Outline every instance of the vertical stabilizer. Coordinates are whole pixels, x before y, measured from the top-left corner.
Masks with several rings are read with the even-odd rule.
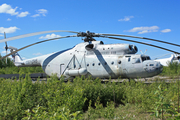
[[[176,54],[175,53],[175,57],[173,61],[176,62],[180,63],[180,55]]]
[[[12,53],[12,57],[14,61],[15,66],[19,66],[23,64],[23,60],[22,59],[18,53],[14,53],[13,55]],[[9,51],[12,52],[16,50],[17,50],[17,48],[10,46],[7,48],[11,50]]]
[[[171,54],[170,61],[172,63],[175,57],[175,54]]]

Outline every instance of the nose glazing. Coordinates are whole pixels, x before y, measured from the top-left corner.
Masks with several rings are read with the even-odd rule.
[[[156,65],[156,69],[160,70],[159,71],[160,74],[163,70],[163,67],[160,63],[159,61]]]

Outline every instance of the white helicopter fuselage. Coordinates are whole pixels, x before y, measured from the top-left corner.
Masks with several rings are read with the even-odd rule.
[[[171,57],[162,59],[158,59],[154,60],[159,62],[164,66],[168,66],[170,63],[177,62],[179,65],[180,61],[180,56],[175,54],[171,54]]]
[[[133,45],[125,44],[108,44],[104,45],[101,41],[92,41],[91,43],[87,42],[81,43],[70,49],[65,50],[34,58],[25,60],[24,61],[20,60],[20,57],[17,52],[15,55],[15,65],[20,67],[27,66],[42,66],[42,67],[46,74],[50,76],[54,74],[55,74],[59,77],[63,76],[62,75],[66,78],[73,78],[77,76],[81,76],[82,75],[87,77],[90,75],[94,78],[98,77],[101,78],[142,78],[151,77],[157,75],[162,72],[162,67],[160,63],[152,60],[151,61],[149,57],[150,56],[134,54],[137,52],[137,47]]]

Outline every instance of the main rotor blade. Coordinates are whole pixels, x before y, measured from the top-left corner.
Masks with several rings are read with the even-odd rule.
[[[119,38],[113,37],[109,37],[105,36],[105,38],[115,39],[120,40],[126,41],[133,42],[146,45],[158,48],[171,52],[178,54],[180,54],[180,53],[172,50],[168,49],[158,46],[146,43],[136,41],[127,39]]]
[[[38,35],[47,33],[56,32],[68,32],[73,33],[77,33],[79,32],[72,31],[58,30],[53,30],[51,31],[44,31],[32,33],[21,35],[13,37],[11,37],[6,39],[2,39],[1,38],[0,43],[13,40],[27,37]]]
[[[72,36],[67,36],[55,38],[45,40],[34,43],[21,48],[16,50],[17,51],[14,51],[10,53],[5,56],[1,57],[0,60],[1,60],[17,52],[29,47],[37,44],[49,41],[59,39],[71,37],[77,37],[77,35],[70,35]]]
[[[125,37],[129,37],[136,38],[149,40],[158,42],[172,45],[180,47],[180,45],[172,43],[159,40],[148,38],[144,37],[132,36],[127,35],[113,34],[99,34],[99,35],[112,36],[116,36]]]

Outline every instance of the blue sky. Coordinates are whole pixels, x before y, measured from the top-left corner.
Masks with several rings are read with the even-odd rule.
[[[0,0],[0,39],[4,39],[4,31],[7,33],[6,36],[11,37],[24,34],[42,31],[57,30],[61,30],[82,31],[84,32],[88,30],[97,33],[106,33],[121,34],[138,36],[152,38],[169,42],[180,44],[180,17],[179,13],[180,9],[180,0],[30,0]],[[19,52],[22,57],[26,59],[58,51],[65,49],[70,48],[79,43],[82,42],[81,38],[66,38],[68,39],[63,39],[44,43],[30,47]],[[71,35],[74,35],[71,33],[50,33],[31,37],[18,39],[18,40],[9,41],[7,45],[19,48],[38,41],[52,37]],[[140,49],[144,52],[147,48],[146,54],[151,56],[151,59],[165,54],[169,54],[170,52],[140,44],[128,42],[109,39],[101,38],[96,38],[96,40],[102,40],[105,44],[118,43],[126,43],[133,44],[137,46],[139,51],[138,54],[141,54]],[[157,42],[128,38],[132,40],[136,40],[147,43],[157,45],[176,51],[180,52],[180,48],[169,45],[158,43]],[[1,55],[5,55],[4,50],[5,43],[0,43],[0,47]]]

